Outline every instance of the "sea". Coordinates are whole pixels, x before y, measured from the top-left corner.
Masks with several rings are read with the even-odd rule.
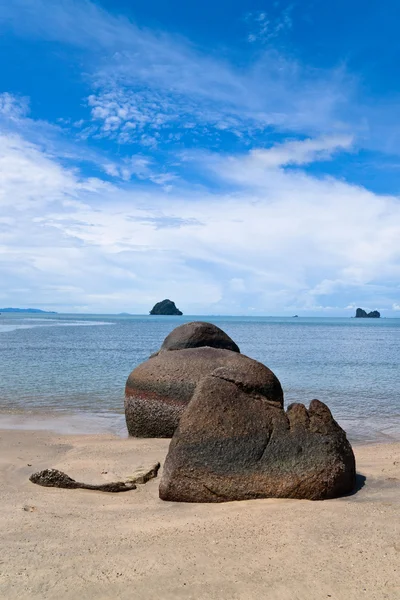
[[[4,313],[0,317],[0,428],[50,430],[60,433],[112,433],[122,436],[127,435],[124,418],[124,389],[126,380],[131,370],[159,348],[166,335],[179,324],[195,320],[205,320],[216,324],[229,334],[239,346],[242,353],[266,364],[278,377],[284,390],[286,406],[294,401],[308,404],[315,397],[328,404],[335,418],[344,427],[352,443],[372,443],[400,441],[400,319],[310,318],[263,317],[187,316],[181,317]]]

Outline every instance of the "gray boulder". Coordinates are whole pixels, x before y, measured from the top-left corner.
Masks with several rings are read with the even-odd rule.
[[[239,353],[224,349],[207,347],[199,347],[160,353],[134,369],[127,380],[125,391],[125,415],[129,434],[138,437],[172,437],[184,410],[191,399],[198,383],[206,376],[211,374],[218,366],[228,378],[233,378],[236,371],[246,374],[241,385],[250,392],[264,397],[279,404],[283,404],[283,393],[279,381],[267,367]]]
[[[254,379],[244,362],[233,367],[225,365],[202,379],[181,418],[170,445],[159,489],[160,499],[187,502],[219,502],[257,498],[300,498],[314,500],[330,498],[349,493],[354,489],[356,472],[354,455],[345,433],[333,418],[327,406],[318,400],[313,400],[308,410],[301,404],[293,404],[284,412],[281,395],[276,393],[278,380],[269,376],[271,388],[266,387],[260,378]]]
[[[194,348],[206,346],[217,348],[230,350],[234,352],[240,352],[239,348],[235,342],[221,329],[215,325],[207,322],[190,322],[175,328],[165,339],[161,347],[160,351],[169,350],[180,350],[190,348]]]

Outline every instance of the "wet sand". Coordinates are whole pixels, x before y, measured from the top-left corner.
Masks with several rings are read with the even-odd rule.
[[[322,502],[290,500],[260,500],[211,505],[166,503],[158,499],[158,478],[130,492],[114,494],[83,490],[67,490],[38,487],[28,480],[30,473],[46,468],[58,468],[77,480],[89,483],[100,483],[126,478],[139,466],[164,461],[169,441],[124,439],[110,435],[63,435],[42,431],[0,430],[0,597],[6,599],[112,599],[202,599],[231,600],[242,599],[307,600],[400,599],[400,443],[355,446],[358,472],[366,478],[363,486],[354,496]]]

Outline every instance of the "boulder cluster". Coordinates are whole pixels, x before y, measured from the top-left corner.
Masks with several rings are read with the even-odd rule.
[[[158,352],[131,372],[126,384],[125,411],[129,434],[138,437],[172,437],[159,488],[160,498],[164,500],[191,502],[218,502],[259,498],[297,498],[317,500],[335,497],[353,492],[356,477],[354,453],[344,431],[334,420],[328,407],[318,400],[313,400],[308,409],[302,404],[290,404],[285,413],[282,387],[274,373],[264,365],[242,354],[234,341],[218,327],[209,323],[194,322],[182,325],[169,334]]]

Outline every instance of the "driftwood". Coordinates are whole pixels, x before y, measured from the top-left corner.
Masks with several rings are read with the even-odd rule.
[[[160,467],[160,463],[157,463],[147,470],[142,469],[138,470],[134,475],[127,478],[126,481],[122,481],[99,484],[89,484],[78,482],[71,478],[66,474],[56,469],[48,469],[32,474],[29,479],[34,483],[46,487],[55,487],[69,489],[84,489],[101,491],[106,492],[121,492],[133,490],[137,488],[136,483],[143,484],[156,476]]]
[[[133,475],[126,478],[126,482],[137,484],[145,484],[153,478],[157,477],[158,472],[160,467],[160,462],[153,464],[150,468],[139,468],[135,471]]]

